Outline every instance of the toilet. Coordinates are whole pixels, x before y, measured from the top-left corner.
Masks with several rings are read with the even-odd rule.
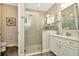
[[[0,52],[2,52],[6,51],[6,49],[7,43],[5,42],[0,42]]]

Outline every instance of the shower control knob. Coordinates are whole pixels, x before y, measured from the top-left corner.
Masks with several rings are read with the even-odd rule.
[[[21,19],[25,18],[23,17],[22,15]]]

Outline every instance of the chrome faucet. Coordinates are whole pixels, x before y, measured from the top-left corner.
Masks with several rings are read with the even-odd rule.
[[[67,32],[66,31],[66,36],[71,36],[71,33]]]

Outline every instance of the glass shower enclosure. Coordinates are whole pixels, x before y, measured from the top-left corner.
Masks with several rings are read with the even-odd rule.
[[[26,11],[25,14],[25,21],[24,26],[25,30],[24,28],[25,42],[25,55],[32,55],[41,54],[42,52],[42,36],[43,24],[42,19],[43,21],[43,16],[40,14],[36,12],[34,12]]]

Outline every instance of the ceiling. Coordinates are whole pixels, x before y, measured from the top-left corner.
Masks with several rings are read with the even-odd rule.
[[[33,9],[34,10],[46,12],[53,4],[54,6],[54,3],[27,3],[26,5],[25,3],[25,8],[29,9]]]
[[[18,4],[16,3],[4,3],[2,4],[14,6],[18,6]]]
[[[54,3],[25,3],[25,8],[34,10],[46,12],[53,4],[54,6]],[[16,3],[4,3],[7,5],[18,6],[18,4]]]

